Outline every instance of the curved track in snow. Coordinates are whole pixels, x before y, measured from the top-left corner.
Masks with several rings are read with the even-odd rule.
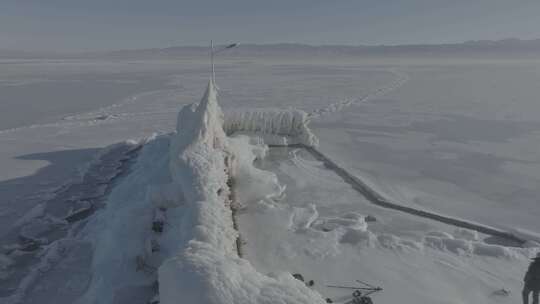
[[[26,130],[30,129],[49,128],[49,127],[62,128],[92,126],[116,122],[124,120],[137,119],[142,116],[151,115],[158,115],[169,114],[176,111],[176,109],[162,109],[158,111],[123,112],[115,113],[115,110],[134,104],[145,98],[149,98],[153,94],[174,94],[174,90],[155,90],[141,93],[131,96],[113,104],[89,111],[85,112],[70,114],[57,121],[25,125],[6,129],[0,129],[0,135],[4,135]]]
[[[316,118],[324,115],[341,111],[344,108],[353,105],[359,104],[378,97],[385,95],[390,92],[399,88],[405,84],[409,80],[409,76],[405,73],[394,69],[388,71],[395,76],[395,80],[388,84],[379,88],[372,92],[364,96],[354,99],[348,99],[333,103],[321,108],[314,110],[307,115],[311,118]]]
[[[458,227],[474,230],[484,234],[502,238],[520,246],[528,241],[509,232],[485,225],[435,213],[403,205],[403,204],[392,202],[374,189],[361,179],[352,174],[332,160],[320,151],[315,148],[299,144],[294,145],[272,145],[269,147],[292,147],[303,148],[319,161],[323,162],[326,167],[333,171],[360,193],[371,203],[384,208],[391,209],[440,222]]]

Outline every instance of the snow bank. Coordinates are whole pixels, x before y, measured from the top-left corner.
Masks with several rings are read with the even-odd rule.
[[[308,126],[309,120],[308,114],[303,111],[295,109],[286,110],[274,109],[260,109],[247,111],[227,113],[224,124],[224,128],[227,134],[232,134],[240,132],[254,133],[260,135],[267,144],[303,144],[309,146],[318,146],[318,139],[312,132]]]
[[[189,223],[173,223],[173,226],[182,224],[182,230],[177,232],[188,236],[188,241],[178,249],[177,253],[162,264],[158,270],[160,301],[165,304],[182,303],[324,303],[323,298],[287,273],[271,276],[266,276],[257,272],[249,262],[238,257],[235,246],[237,234],[233,227],[232,212],[230,206],[232,194],[229,187],[232,179],[242,181],[242,174],[255,175],[269,186],[268,192],[272,193],[279,189],[275,175],[261,173],[261,170],[248,170],[256,154],[253,150],[246,150],[246,145],[233,145],[226,136],[223,127],[223,114],[217,102],[216,90],[211,81],[203,98],[199,103],[185,106],[178,115],[177,133],[171,140],[169,166],[173,184],[178,186],[185,201],[184,212],[189,215]],[[259,129],[256,125],[259,118],[276,124],[259,130],[280,133],[293,134],[307,143],[310,135],[301,133],[304,115],[279,112],[274,115],[243,114],[230,121],[228,131],[244,130],[255,131]],[[243,123],[241,119],[247,119],[247,123]],[[238,142],[246,144],[241,138]]]

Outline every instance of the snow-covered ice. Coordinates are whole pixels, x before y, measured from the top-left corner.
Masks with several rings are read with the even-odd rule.
[[[175,124],[179,106],[200,98],[201,86],[208,78],[207,62],[167,61],[114,61],[84,60],[15,62],[5,65],[0,73],[0,86],[9,98],[9,110],[1,111],[0,142],[0,197],[0,229],[6,240],[13,228],[42,245],[50,242],[48,229],[64,227],[68,224],[55,221],[45,203],[68,186],[80,183],[103,146],[156,134],[145,144],[136,162],[113,189],[96,186],[84,196],[106,197],[105,208],[97,211],[85,225],[78,225],[42,253],[40,267],[46,274],[41,281],[30,277],[18,287],[29,292],[23,303],[131,303],[136,299],[152,299],[158,290],[173,303],[181,294],[214,302],[263,302],[274,298],[278,289],[285,299],[307,299],[313,302],[328,297],[338,300],[347,293],[325,287],[323,283],[352,284],[359,277],[386,288],[374,297],[376,302],[425,303],[501,303],[516,302],[528,256],[538,249],[538,242],[531,241],[523,248],[508,247],[502,240],[369,205],[344,180],[300,150],[266,148],[262,142],[269,144],[299,143],[315,145],[342,167],[367,181],[373,188],[399,203],[496,227],[530,240],[540,240],[538,219],[539,113],[536,93],[538,62],[464,60],[448,62],[393,60],[373,61],[299,62],[272,60],[225,61],[217,70],[221,103],[226,113],[211,117],[225,121],[225,131],[211,125],[191,125],[189,117],[205,114],[190,106],[184,109],[179,130]],[[236,232],[226,204],[201,204],[230,198],[229,193],[235,197],[244,258],[236,257]],[[228,193],[222,167],[209,168],[228,158],[236,192]],[[0,280],[9,275],[17,261],[3,252],[0,256]],[[84,198],[65,211],[68,217],[88,211]],[[42,96],[48,111],[21,113]],[[150,228],[156,217],[167,222],[158,238]],[[316,284],[307,288],[289,274],[299,272]],[[162,262],[163,285],[156,286],[157,270]],[[3,289],[1,297],[11,296],[13,289]],[[154,215],[159,208],[167,209],[162,217]],[[202,271],[186,276],[182,269]],[[175,131],[186,137],[162,135]],[[231,291],[235,289],[247,291],[242,295]],[[188,186],[209,185],[206,189]]]
[[[539,175],[536,173],[540,158],[537,147],[540,124],[537,114],[540,110],[533,83],[539,81],[538,64],[502,62],[497,64],[472,63],[467,65],[455,64],[443,64],[426,67],[405,67],[398,69],[409,76],[407,82],[383,96],[341,111],[322,116],[311,124],[321,143],[320,149],[352,172],[369,180],[373,187],[404,204],[483,223],[505,230],[525,229],[537,233],[523,233],[537,239],[540,227],[538,223],[540,194],[538,190]]]
[[[272,202],[264,201],[246,206],[239,214],[239,228],[246,242],[244,251],[247,258],[261,271],[271,272],[280,270],[301,273],[306,280],[314,280],[313,289],[336,302],[344,302],[351,299],[352,291],[329,287],[326,285],[357,286],[356,279],[384,287],[383,291],[372,296],[375,303],[512,303],[520,300],[521,278],[529,256],[535,251],[486,243],[488,237],[477,233],[371,205],[365,198],[337,176],[305,152],[283,148],[275,148],[270,151],[267,160],[258,164],[276,173],[280,181],[286,181],[287,187],[284,199]],[[511,291],[509,295],[503,297],[494,295],[501,288]],[[367,221],[368,215],[376,220]]]

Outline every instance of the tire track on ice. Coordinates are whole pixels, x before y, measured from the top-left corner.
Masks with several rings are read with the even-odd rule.
[[[406,73],[393,69],[388,71],[393,74],[397,78],[389,84],[384,86],[377,89],[373,92],[361,97],[354,99],[348,99],[327,105],[327,106],[314,110],[307,115],[311,118],[316,118],[324,115],[333,113],[341,111],[344,108],[352,105],[356,105],[378,97],[380,97],[403,86],[409,79],[409,77]]]
[[[3,135],[31,129],[55,127],[59,128],[66,127],[77,127],[94,126],[107,123],[112,123],[121,120],[132,119],[138,116],[151,115],[170,114],[172,111],[165,108],[160,111],[150,111],[115,113],[111,112],[113,111],[126,106],[131,105],[157,94],[167,94],[166,97],[174,96],[176,90],[155,90],[134,95],[130,97],[126,98],[119,102],[110,105],[86,112],[66,115],[60,120],[54,122],[33,124],[0,130],[0,135]]]
[[[105,124],[109,124],[132,119],[137,119],[141,116],[154,115],[169,115],[175,111],[170,110],[168,111],[157,111],[137,112],[129,113],[107,114],[95,117],[91,117],[86,119],[81,119],[55,122],[51,123],[40,124],[36,124],[24,126],[8,129],[0,130],[0,135],[5,135],[17,132],[31,129],[44,128],[55,128],[78,127],[83,127],[96,126]]]

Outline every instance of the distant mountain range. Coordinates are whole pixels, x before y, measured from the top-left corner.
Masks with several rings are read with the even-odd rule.
[[[320,46],[290,43],[268,44],[243,44],[220,55],[228,58],[256,57],[279,57],[283,56],[292,57],[320,56],[325,57],[354,57],[358,56],[381,57],[391,56],[396,57],[411,57],[468,56],[476,57],[511,56],[540,58],[540,39],[528,40],[511,38],[499,40],[478,40],[452,44],[422,44],[400,45],[360,45],[356,46],[340,45],[320,45]],[[176,46],[174,47],[108,51],[104,52],[62,53],[43,53],[27,51],[0,51],[0,58],[102,58],[133,59],[137,58],[146,59],[158,59],[200,57],[208,55],[208,46]]]

